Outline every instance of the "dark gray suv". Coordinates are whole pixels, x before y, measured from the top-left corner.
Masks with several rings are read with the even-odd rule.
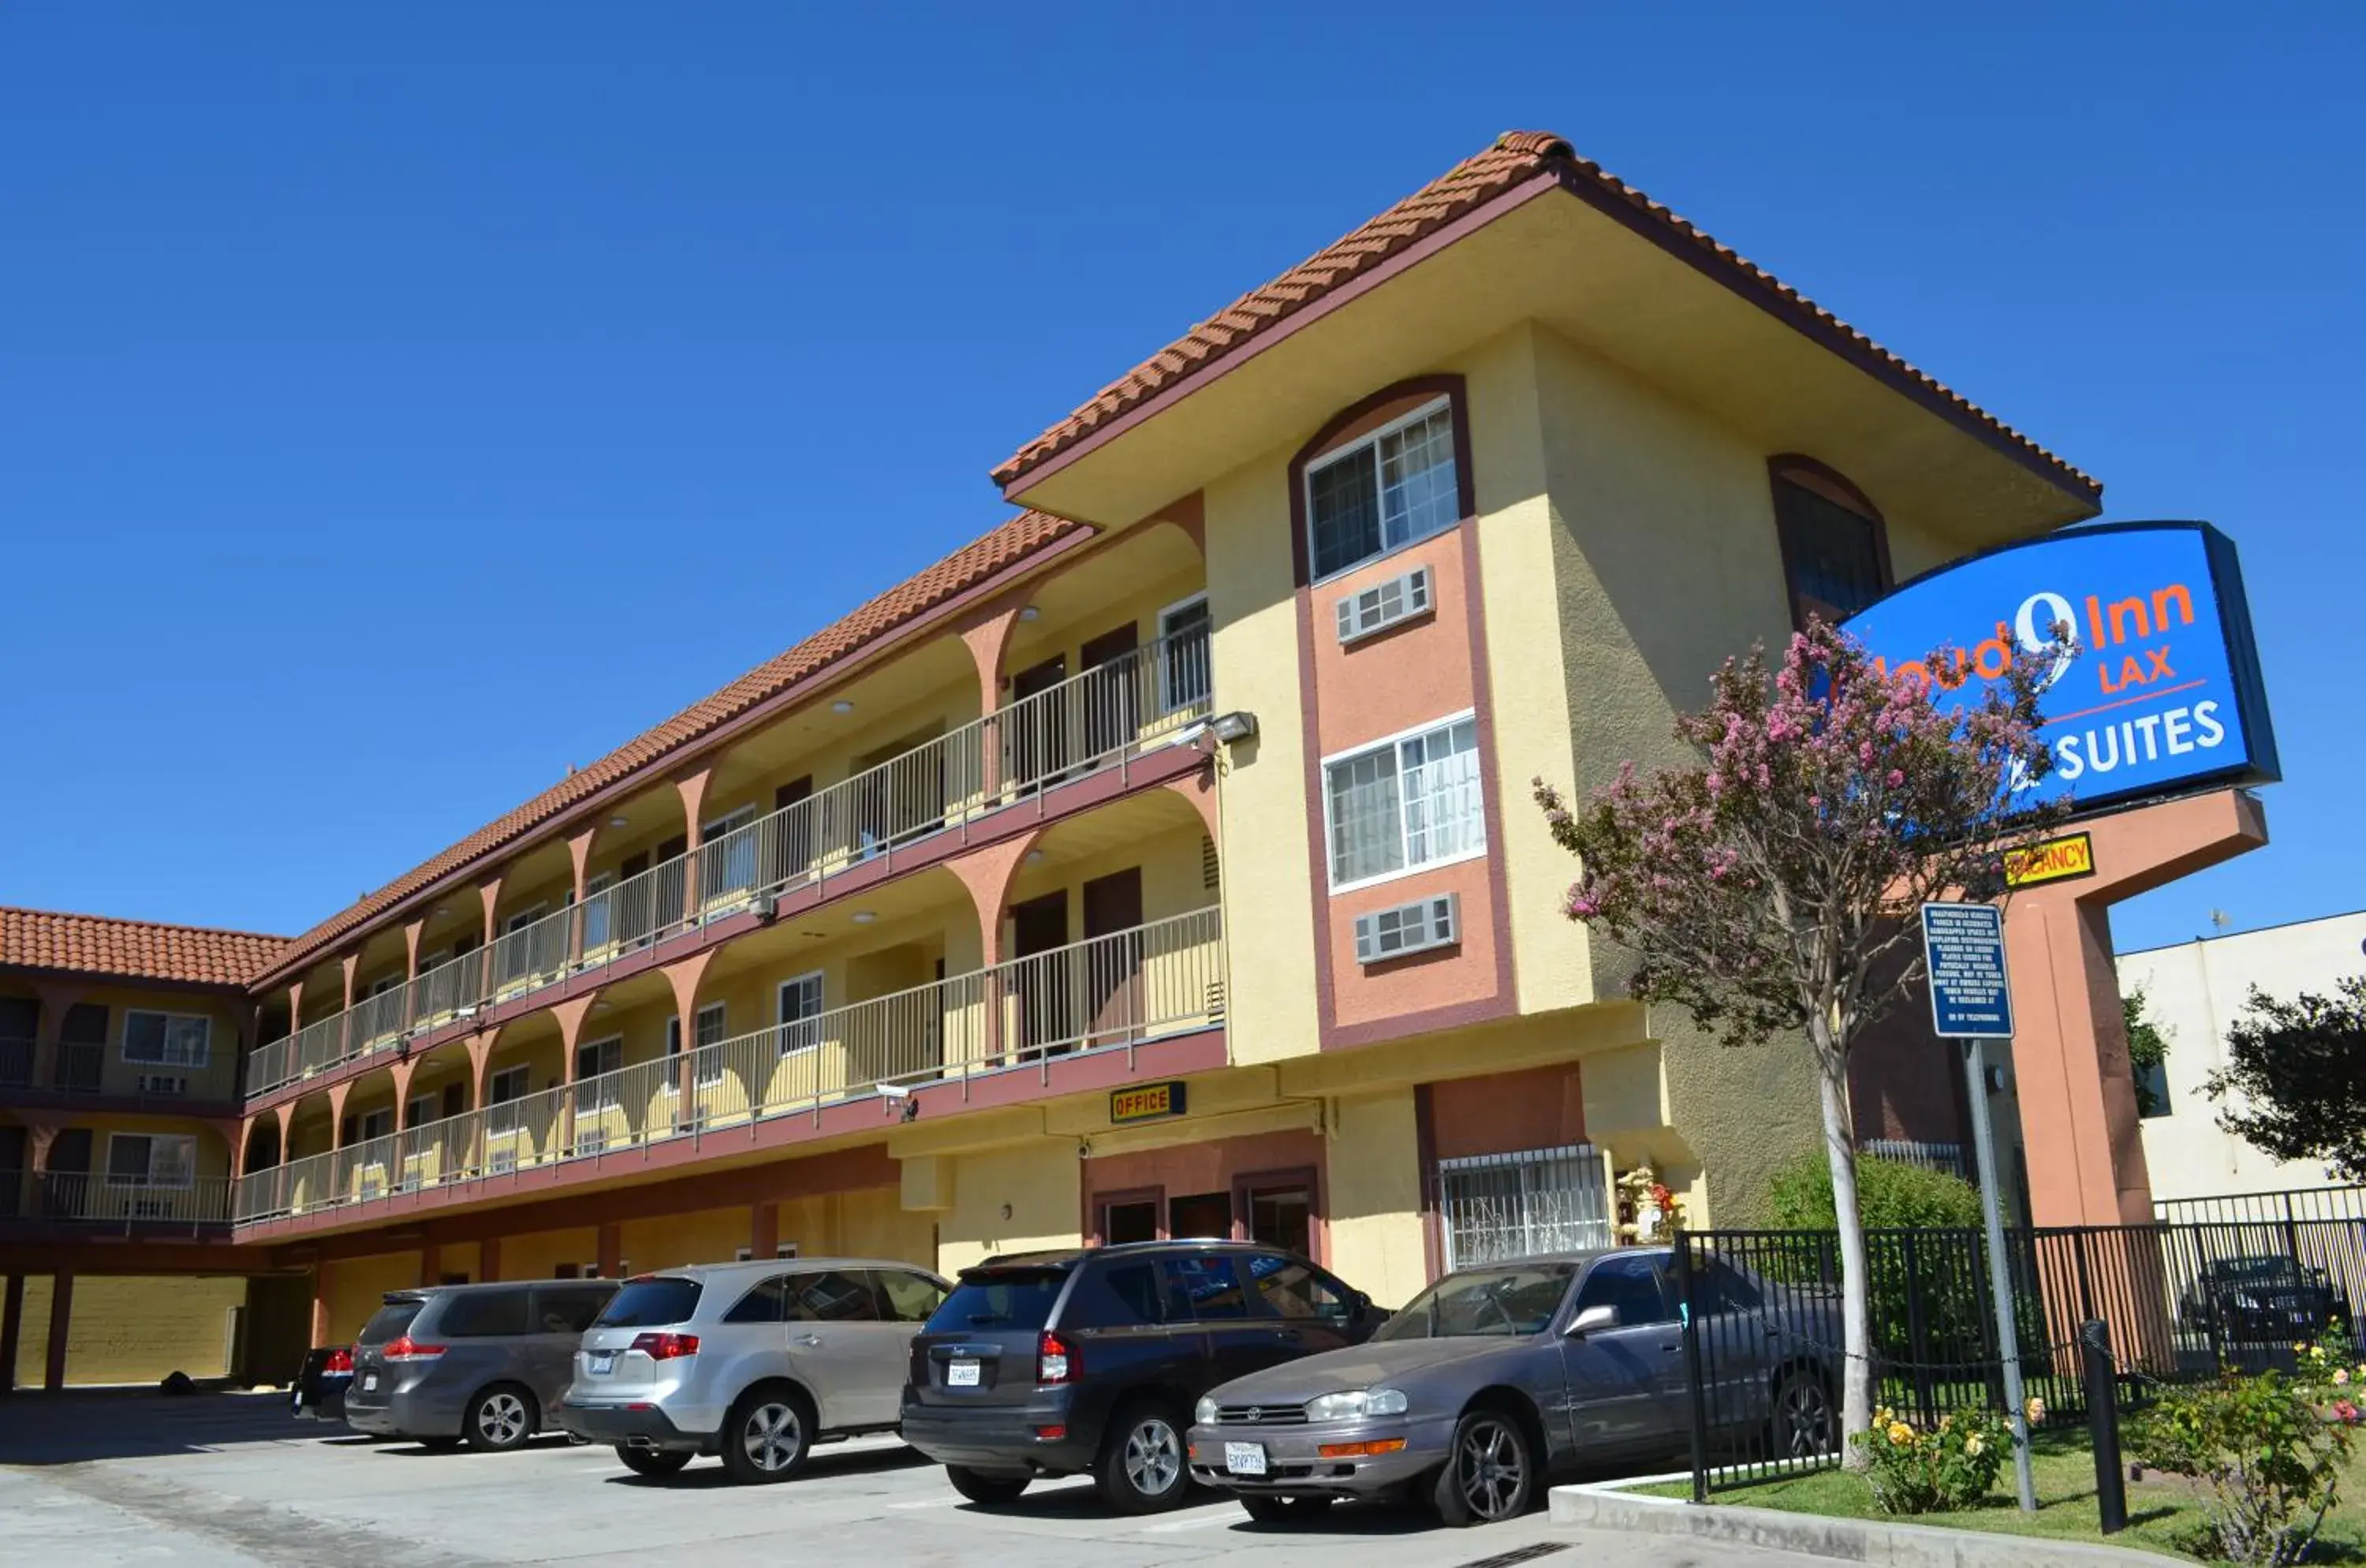
[[[572,1379],[575,1351],[582,1335],[618,1287],[614,1280],[555,1280],[452,1286],[389,1292],[353,1348],[354,1374],[346,1394],[345,1421],[360,1432],[439,1442],[457,1439],[481,1450],[518,1449],[545,1426],[545,1412],[554,1409]]]

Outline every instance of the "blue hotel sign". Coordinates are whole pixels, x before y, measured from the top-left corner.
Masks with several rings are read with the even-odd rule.
[[[2080,810],[2225,784],[2271,782],[2281,775],[2235,546],[2207,523],[2126,524],[2065,532],[1989,552],[1915,579],[1843,624],[1886,668],[1922,670],[1925,658],[1942,643],[1955,648],[1959,664],[1944,689],[1968,694],[2004,671],[2015,648],[2043,647],[2057,622],[2071,627],[2075,649],[2056,669],[2041,700],[2042,733],[2053,751],[2054,772],[2033,787],[2032,801],[2067,795]]]

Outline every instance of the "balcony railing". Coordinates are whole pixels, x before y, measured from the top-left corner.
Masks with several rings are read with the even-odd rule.
[[[35,1042],[28,1037],[0,1037],[0,1088],[20,1088],[31,1086],[34,1075]]]
[[[231,1180],[226,1178],[199,1178],[176,1185],[90,1174],[46,1172],[36,1175],[28,1217],[52,1222],[103,1225],[227,1224],[231,1217]]]
[[[254,1051],[248,1060],[248,1093],[261,1093],[396,1044],[403,1038],[616,962],[675,932],[746,908],[758,898],[814,886],[935,835],[1165,744],[1211,711],[1208,634],[1203,627],[1161,639],[1036,693],[676,857],[496,938],[490,953],[470,953]]]
[[[1210,908],[881,997],[502,1102],[240,1179],[236,1210],[242,1222],[367,1202],[389,1193],[473,1181],[547,1164],[599,1159],[673,1138],[716,1135],[877,1094],[881,1084],[917,1089],[1018,1069],[1049,1074],[1051,1062],[1076,1052],[1121,1048],[1220,1024],[1225,1016],[1225,965],[1219,910]]]

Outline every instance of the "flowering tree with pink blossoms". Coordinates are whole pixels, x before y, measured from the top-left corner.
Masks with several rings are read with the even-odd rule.
[[[1843,633],[1818,621],[1795,637],[1772,672],[1761,648],[1717,672],[1709,706],[1677,720],[1676,734],[1698,760],[1642,776],[1632,766],[1580,809],[1540,779],[1534,789],[1556,840],[1581,861],[1565,913],[1634,953],[1633,996],[1679,1007],[1728,1045],[1758,1047],[1802,1033],[1812,1046],[1837,1216],[1843,1290],[1845,1435],[1870,1424],[1868,1297],[1847,1083],[1850,1051],[1865,1029],[1923,981],[1917,908],[1932,898],[2000,898],[2004,852],[2055,826],[2067,805],[2034,805],[2023,791],[2050,770],[2050,754],[2037,733],[2037,703],[2061,649],[2019,653],[2002,678],[1966,690],[1966,661],[1952,649],[1892,672]],[[1947,688],[1934,703],[1924,671]]]

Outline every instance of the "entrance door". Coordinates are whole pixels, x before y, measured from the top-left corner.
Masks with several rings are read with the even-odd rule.
[[[1138,731],[1132,657],[1138,645],[1136,626],[1130,622],[1087,642],[1080,650],[1080,663],[1087,677],[1078,682],[1077,697],[1087,760],[1097,761],[1110,756],[1130,743]]]
[[[41,1185],[40,1213],[76,1217],[94,1195],[90,1191],[93,1135],[89,1128],[69,1128],[58,1132],[51,1145]]]
[[[1068,757],[1067,728],[1062,704],[1056,696],[1030,702],[1066,679],[1065,658],[1062,654],[1017,673],[1011,678],[1011,703],[999,720],[1003,740],[1005,783],[1022,794],[1053,784]]]
[[[814,808],[809,806],[783,818],[780,831],[772,837],[776,863],[769,871],[773,884],[791,886],[804,880],[813,865],[815,846]],[[774,812],[784,812],[811,799],[814,783],[810,773],[775,789]]]
[[[1169,1201],[1169,1235],[1177,1238],[1231,1238],[1233,1235],[1233,1204],[1231,1192],[1222,1191],[1176,1197]]]
[[[1099,1205],[1098,1236],[1103,1246],[1158,1240],[1158,1200],[1154,1194],[1137,1197],[1123,1197],[1103,1200]]]
[[[1089,1026],[1088,1045],[1115,1043],[1138,1037],[1143,1022],[1140,928],[1144,922],[1141,875],[1138,866],[1087,882],[1082,888],[1086,946],[1083,952],[1083,980]]]
[[[1075,1011],[1068,977],[1070,953],[1058,951],[1067,944],[1066,895],[1063,891],[1011,907],[1014,932],[1013,957],[1023,961],[1017,969],[1017,987],[1020,1001],[1020,1041],[1022,1051],[1032,1054],[1047,1047],[1065,1049],[1076,1032],[1069,1021]]]
[[[1260,1184],[1248,1187],[1244,1195],[1248,1239],[1288,1250],[1301,1257],[1312,1258],[1311,1235],[1312,1191],[1306,1183],[1299,1181],[1269,1186]]]
[[[23,1175],[29,1166],[28,1132],[23,1126],[0,1124],[0,1218],[16,1218],[20,1212]],[[266,1118],[261,1124],[276,1131],[271,1121]]]

